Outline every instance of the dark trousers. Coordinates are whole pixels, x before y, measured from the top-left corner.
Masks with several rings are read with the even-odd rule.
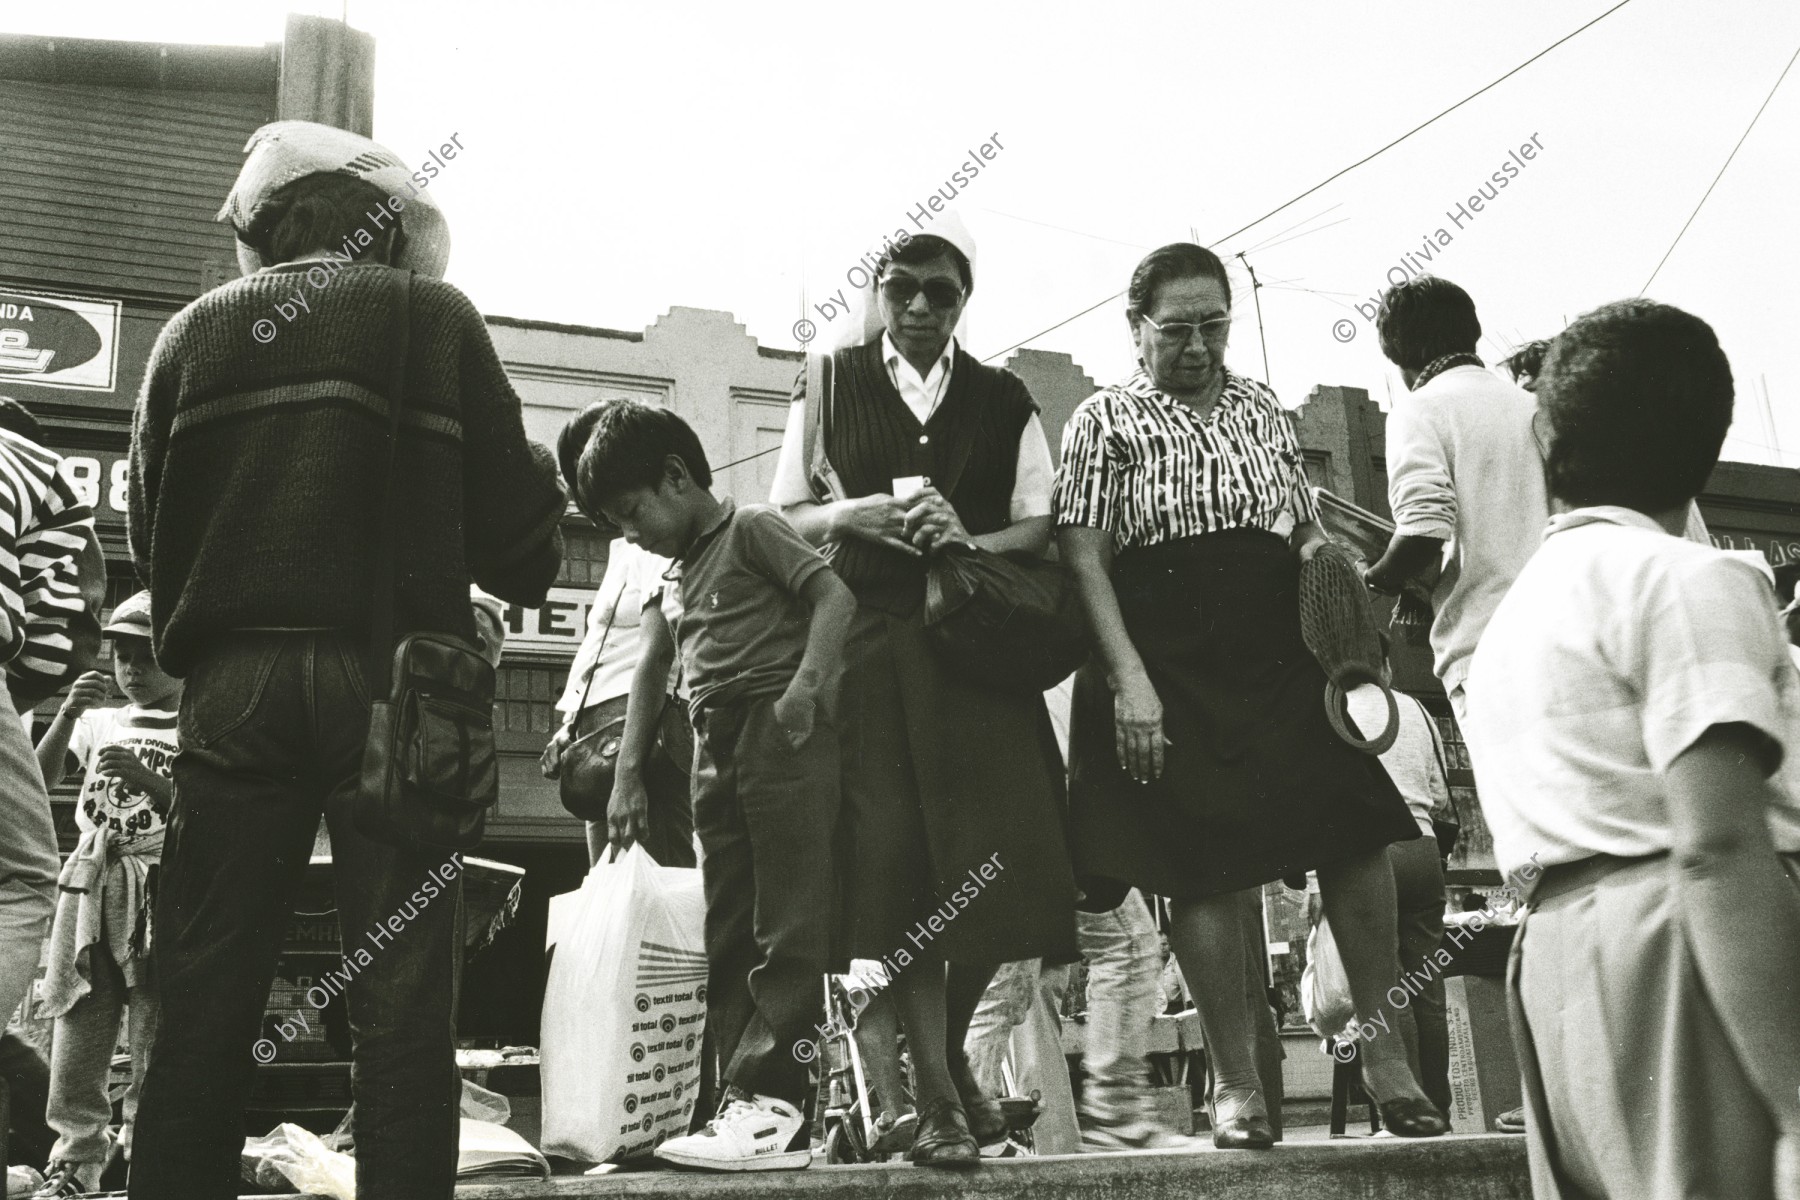
[[[306,867],[322,809],[332,838],[337,909],[346,959],[331,972],[351,978],[327,1004],[346,1004],[353,1040],[358,1195],[366,1200],[450,1200],[457,1158],[459,1079],[454,1065],[453,960],[460,866],[449,854],[418,855],[371,841],[355,830],[351,803],[368,728],[369,702],[357,643],[331,633],[255,633],[223,637],[188,675],[178,725],[182,748],[173,765],[175,790],[156,914],[158,974],[163,1017],[138,1113],[130,1186],[132,1200],[220,1200],[238,1196],[243,1114],[256,1063],[280,1057],[281,1041],[258,1041],[276,962],[291,912],[290,898]],[[301,1016],[321,1020],[309,1004]]]
[[[721,1064],[721,1084],[801,1105],[806,1100],[823,1008],[822,977],[828,968],[834,889],[832,842],[839,809],[839,760],[836,730],[823,722],[796,748],[773,719],[773,699],[761,698],[707,709],[697,718],[703,751],[711,763],[695,772],[694,822],[701,841],[706,907],[705,939],[708,964],[708,1029]]]
[[[1428,969],[1425,964],[1441,946],[1444,926],[1445,882],[1435,838],[1424,837],[1390,844],[1387,851],[1395,878],[1398,915],[1399,955],[1401,970],[1415,979],[1428,979],[1406,1010],[1417,1031],[1418,1062],[1411,1064],[1423,1092],[1447,1115],[1452,1098],[1448,1079],[1449,1053],[1445,996],[1442,972],[1435,963]]]

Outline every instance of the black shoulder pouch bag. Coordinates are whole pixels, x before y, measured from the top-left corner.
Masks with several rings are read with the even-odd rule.
[[[475,644],[458,636],[437,632],[415,632],[396,638],[396,489],[397,455],[409,347],[411,271],[395,271],[400,311],[388,394],[391,407],[387,472],[370,620],[371,722],[359,782],[354,819],[360,832],[382,843],[425,852],[474,849],[483,838],[486,816],[498,796],[497,764],[492,724],[495,671]]]

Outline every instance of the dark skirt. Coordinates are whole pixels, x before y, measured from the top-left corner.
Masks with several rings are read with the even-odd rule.
[[[1406,805],[1377,759],[1349,747],[1330,729],[1322,702],[1325,675],[1302,642],[1298,608],[1298,561],[1283,539],[1261,530],[1230,530],[1128,551],[1117,558],[1112,578],[1126,627],[1162,702],[1168,747],[1162,777],[1145,785],[1130,779],[1116,758],[1112,693],[1100,665],[1091,662],[1077,677],[1071,716],[1071,840],[1079,876],[1124,882],[1174,899],[1191,900],[1258,885],[1420,835]]]
[[[927,642],[920,616],[900,617],[865,608],[859,612],[848,644],[839,723],[843,748],[844,950],[849,957],[883,960],[897,970],[914,961],[1002,962],[1037,957],[1065,963],[1075,960],[1074,885],[1065,832],[1065,792],[1061,760],[1041,695],[979,688],[948,673]]]

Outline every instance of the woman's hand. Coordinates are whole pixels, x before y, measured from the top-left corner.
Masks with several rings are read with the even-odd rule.
[[[621,768],[615,772],[614,784],[607,807],[607,839],[615,848],[612,858],[647,835],[649,826],[648,817],[649,798],[639,773]]]
[[[1163,769],[1165,748],[1169,745],[1163,730],[1163,706],[1147,673],[1140,672],[1121,679],[1114,689],[1115,745],[1121,767],[1138,782],[1145,783],[1160,777]]]
[[[571,740],[571,729],[566,725],[558,729],[540,756],[539,764],[543,776],[548,779],[555,779],[559,777],[562,757]]]
[[[927,552],[947,543],[969,543],[971,539],[950,502],[933,487],[927,486],[916,493],[907,503],[911,506],[905,514],[905,534],[912,544]]]
[[[921,551],[908,541],[908,503],[886,494],[875,494],[841,502],[834,517],[832,533],[837,540],[849,536],[887,546],[913,556],[921,555]]]

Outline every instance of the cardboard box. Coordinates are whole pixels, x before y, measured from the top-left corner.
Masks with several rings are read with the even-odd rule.
[[[1446,1010],[1449,1044],[1449,1079],[1452,1095],[1451,1121],[1455,1132],[1493,1132],[1497,1116],[1522,1104],[1521,1078],[1510,1030],[1503,980],[1477,976],[1452,976],[1445,979]]]

